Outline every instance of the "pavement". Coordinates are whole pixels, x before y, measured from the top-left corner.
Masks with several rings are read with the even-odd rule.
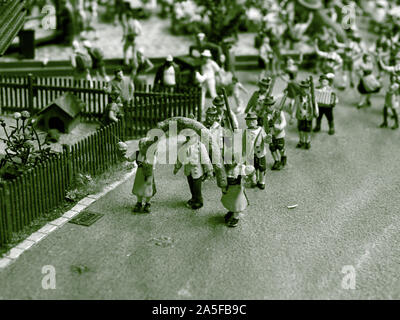
[[[183,205],[190,197],[186,180],[181,172],[174,176],[171,165],[158,165],[155,175],[157,193],[153,199],[152,214],[132,214],[135,198],[131,193],[133,179],[128,180],[90,205],[88,209],[105,216],[88,228],[66,223],[19,257],[17,261],[0,272],[0,299],[354,299],[400,299],[400,218],[398,211],[400,204],[400,175],[399,131],[380,129],[383,91],[372,99],[372,108],[357,110],[358,95],[354,89],[339,93],[340,102],[335,110],[336,134],[329,137],[325,118],[321,133],[312,135],[312,147],[310,151],[296,149],[297,133],[295,124],[287,129],[288,166],[281,172],[267,171],[267,190],[247,190],[250,205],[236,229],[227,228],[223,223],[224,209],[220,202],[221,192],[213,181],[206,182],[203,188],[206,206],[194,213]],[[54,266],[56,273],[56,289],[44,290],[42,268],[48,265]],[[256,73],[240,73],[239,77],[250,91],[255,89]],[[355,273],[355,289],[346,289],[346,271],[350,269]],[[278,82],[274,92],[278,93],[282,88],[282,83]],[[296,204],[296,209],[286,208]],[[267,162],[272,165],[270,155]]]

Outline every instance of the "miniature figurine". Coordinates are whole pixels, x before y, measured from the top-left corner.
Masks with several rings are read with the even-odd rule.
[[[315,95],[319,110],[319,114],[316,121],[316,125],[313,131],[318,133],[321,129],[321,123],[323,115],[325,115],[328,121],[329,129],[328,133],[331,135],[335,134],[334,123],[333,109],[338,101],[337,96],[330,85],[329,76],[322,74],[319,79],[320,84],[315,91]]]
[[[102,118],[101,121],[103,125],[107,125],[114,122],[117,122],[123,118],[123,114],[122,111],[123,105],[121,101],[121,99],[117,92],[112,92],[109,97],[108,99],[109,99],[108,103],[106,107]]]
[[[68,46],[71,46],[75,38],[78,34],[78,27],[74,10],[73,6],[69,0],[60,0],[60,7],[59,12],[57,18],[57,29],[60,33],[59,39],[62,39],[63,43]]]
[[[134,83],[135,87],[144,87],[147,83],[146,76],[145,74],[152,70],[154,66],[150,59],[145,56],[144,53],[144,49],[142,48],[137,48],[133,53],[132,57],[130,60],[130,65],[132,69],[131,72],[131,78]]]
[[[89,55],[83,50],[82,50],[78,41],[74,40],[72,44],[73,48],[73,53],[71,56],[71,64],[74,69],[74,80],[76,87],[78,82],[82,79],[89,81],[91,87],[93,86],[92,82],[92,78],[90,74],[90,70],[92,67],[92,61]]]
[[[362,96],[362,98],[357,107],[359,109],[363,107],[370,107],[371,103],[370,98],[373,93],[379,92],[382,86],[380,82],[373,73],[374,67],[372,58],[369,54],[365,53],[362,58],[362,60],[357,69],[360,77],[360,81],[357,88],[359,92]]]
[[[300,94],[296,96],[293,110],[293,116],[296,116],[298,122],[299,142],[295,148],[300,148],[311,149],[311,139],[310,135],[312,130],[312,122],[313,118],[319,116],[319,110],[318,105],[315,98],[312,77],[308,81],[304,80],[300,82]]]
[[[150,213],[150,209],[151,205],[150,202],[152,198],[157,193],[154,176],[155,156],[152,160],[152,164],[146,157],[146,153],[144,150],[143,146],[146,138],[144,138],[139,141],[139,149],[136,153],[134,158],[130,158],[131,161],[136,160],[137,165],[137,169],[133,186],[132,192],[137,198],[137,202],[133,210],[133,212],[137,213],[142,212],[146,213]]]
[[[336,51],[336,46],[332,41],[329,46],[329,52],[326,52],[319,50],[318,45],[318,41],[315,41],[315,48],[317,55],[325,59],[323,64],[322,65],[322,73],[331,73],[336,74],[336,71],[343,65],[343,61],[339,54]]]
[[[275,66],[275,58],[273,50],[270,45],[269,39],[268,37],[264,37],[264,38],[261,45],[259,49],[259,56],[261,63],[261,65],[263,69],[261,75],[262,78],[266,77],[269,72],[271,76],[276,73]]]
[[[212,58],[211,52],[209,50],[205,50],[202,54],[202,58],[201,73],[196,70],[195,76],[197,81],[202,84],[202,100],[204,105],[206,93],[207,91],[213,100],[217,95],[216,88],[216,74],[220,73],[221,69],[218,65]]]
[[[222,44],[222,51],[225,58],[225,63],[224,61],[223,67],[225,70],[234,74],[236,70],[235,69],[236,57],[235,52],[233,48],[234,42],[235,44],[235,39],[231,38],[225,38]]]
[[[284,69],[282,74],[280,74],[280,78],[287,83],[286,89],[283,91],[288,94],[286,97],[290,99],[288,106],[286,110],[290,117],[289,123],[291,124],[293,123],[292,112],[295,98],[299,93],[299,86],[296,79],[298,72],[298,66],[302,63],[303,59],[303,54],[300,54],[299,60],[297,62],[292,58],[288,58]],[[284,74],[286,74],[287,78],[283,77]]]
[[[252,183],[251,187],[253,188],[257,186],[259,189],[264,190],[265,188],[265,180],[267,167],[266,154],[267,152],[266,145],[271,142],[271,137],[267,135],[263,127],[258,125],[258,117],[256,113],[250,112],[245,117],[247,127],[243,133],[243,149],[244,158],[247,164],[251,164],[251,161],[254,161],[254,165],[255,171],[252,177]]]
[[[334,38],[335,43],[336,47],[342,49],[341,54],[342,52],[342,61],[343,59],[342,70],[345,77],[343,85],[349,83],[350,87],[354,89],[354,82],[353,78],[354,64],[363,54],[361,46],[357,42],[353,40],[348,43],[344,44],[340,43]],[[353,39],[358,39],[359,36],[356,34],[352,34]]]
[[[105,89],[108,94],[115,92],[121,98],[122,104],[126,107],[130,104],[133,99],[134,93],[134,85],[130,78],[125,76],[124,75],[122,69],[116,69],[114,73],[115,77],[110,81]]]
[[[124,62],[127,66],[129,63],[129,55],[128,55],[130,48],[132,51],[132,56],[135,51],[136,47],[136,39],[142,32],[142,27],[140,23],[135,17],[133,11],[128,11],[127,13],[126,24],[124,28],[123,29],[123,43],[124,41],[123,52]]]
[[[172,55],[168,55],[164,64],[159,67],[156,73],[154,81],[154,87],[162,89],[172,89],[177,87],[180,83],[180,67],[175,63],[174,63]]]
[[[379,63],[381,68],[385,71],[393,74],[400,74],[400,50],[396,55],[394,59],[394,64],[391,66],[385,65],[381,57],[379,59]]]
[[[83,43],[83,45],[86,49],[91,58],[92,62],[92,70],[96,72],[96,76],[99,77],[99,76],[108,82],[110,79],[106,73],[105,63],[104,58],[104,53],[101,48],[97,47],[94,47],[90,41],[86,40]]]
[[[380,126],[380,128],[388,128],[388,122],[389,108],[390,110],[395,124],[391,127],[393,130],[398,129],[399,125],[398,113],[397,111],[399,107],[399,100],[398,102],[399,94],[399,88],[400,90],[399,80],[397,76],[391,73],[390,79],[390,83],[385,96],[385,100],[383,110],[383,122]]]
[[[187,207],[196,210],[203,207],[202,186],[202,182],[207,179],[212,177],[213,168],[205,145],[200,140],[199,136],[193,131],[189,136],[186,141],[180,149],[178,153],[178,159],[173,171],[176,175],[182,166],[182,162],[184,162],[184,174],[187,178],[187,179],[192,197],[186,204]],[[179,154],[183,155],[184,159],[180,159]]]
[[[206,51],[210,52],[210,58],[211,58],[220,66],[222,66],[225,61],[225,57],[221,48],[219,45],[206,41],[205,40],[205,34],[203,33],[198,33],[196,37],[196,44],[189,47],[189,55],[193,57],[196,57],[203,56],[204,51]]]
[[[233,89],[233,95],[236,106],[236,112],[237,114],[241,114],[244,112],[245,108],[243,101],[240,95],[240,91],[242,91],[246,94],[248,94],[249,93],[247,89],[245,88],[241,82],[239,82],[238,78],[234,76],[232,79]]]
[[[224,217],[225,222],[228,227],[236,227],[239,222],[240,216],[247,207],[249,203],[245,190],[244,182],[246,177],[254,174],[254,167],[250,165],[245,165],[233,162],[235,163],[229,164],[225,164],[225,169],[227,173],[227,187],[223,188],[222,191],[223,194],[221,198],[221,202],[228,212]]]
[[[266,97],[271,87],[272,79],[270,78],[266,78],[268,79],[261,79],[258,83],[259,90],[254,92],[249,101],[245,110],[245,113],[254,112],[258,115],[263,109],[263,101]],[[262,125],[262,119],[260,116],[257,124]]]
[[[286,165],[287,161],[285,146],[285,135],[286,119],[284,113],[281,109],[285,102],[287,93],[281,100],[281,107],[274,108],[276,101],[272,96],[268,96],[264,101],[265,112],[264,125],[264,130],[272,136],[272,140],[269,146],[274,162],[271,170],[280,170]]]

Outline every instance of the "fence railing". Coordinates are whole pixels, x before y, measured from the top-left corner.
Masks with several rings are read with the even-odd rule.
[[[0,77],[0,113],[6,113],[27,110],[34,114],[47,106],[58,97],[67,92],[71,92],[84,102],[85,106],[81,113],[81,119],[85,121],[95,121],[101,118],[106,108],[108,101],[108,95],[104,90],[106,83],[101,81],[94,81],[91,88],[89,81],[81,80],[78,84],[71,78],[45,78],[29,76],[23,77]],[[152,128],[158,122],[172,116],[187,116],[192,115],[200,121],[202,112],[201,107],[201,89],[196,87],[180,87],[171,92],[170,90],[149,86],[143,86],[135,89],[133,103],[124,110],[126,122],[126,137],[139,137]]]
[[[123,124],[119,122],[100,129],[91,135],[74,145],[64,148],[63,152],[57,154],[52,158],[31,169],[15,179],[0,185],[0,246],[10,241],[13,232],[20,231],[35,219],[59,206],[64,200],[69,187],[78,173],[88,173],[92,175],[98,175],[119,161],[117,141],[123,140]]]

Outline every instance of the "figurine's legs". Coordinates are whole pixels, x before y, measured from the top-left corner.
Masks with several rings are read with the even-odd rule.
[[[316,125],[313,131],[315,132],[319,132],[321,129],[321,125],[323,114],[324,114],[322,110],[321,109],[323,108],[320,108],[319,113],[319,115],[316,120]]]
[[[396,129],[399,128],[398,114],[395,108],[391,108],[393,114],[394,124],[392,127],[392,129]]]
[[[333,108],[326,108],[325,113],[326,116],[328,121],[329,129],[328,133],[329,135],[333,135],[335,133],[334,124]]]
[[[380,126],[380,128],[386,128],[388,127],[388,123],[387,119],[388,115],[388,107],[385,105],[383,109],[383,122]]]
[[[191,200],[192,205],[192,209],[198,209],[202,207],[203,206],[202,189],[202,180],[201,178],[197,179],[194,179],[190,174],[187,178],[192,196]]]

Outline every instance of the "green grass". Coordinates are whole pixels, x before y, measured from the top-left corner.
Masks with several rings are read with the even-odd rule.
[[[44,214],[40,217],[36,219],[22,229],[21,231],[13,233],[11,241],[0,248],[0,257],[10,250],[13,247],[27,238],[33,233],[42,228],[45,224],[58,218],[73,207],[82,199],[88,195],[101,192],[105,187],[114,182],[122,179],[123,177],[132,167],[124,163],[120,163],[113,166],[108,170],[100,175],[91,179],[89,179],[78,177],[68,191],[76,197],[72,201],[66,198],[65,201],[53,210]]]

